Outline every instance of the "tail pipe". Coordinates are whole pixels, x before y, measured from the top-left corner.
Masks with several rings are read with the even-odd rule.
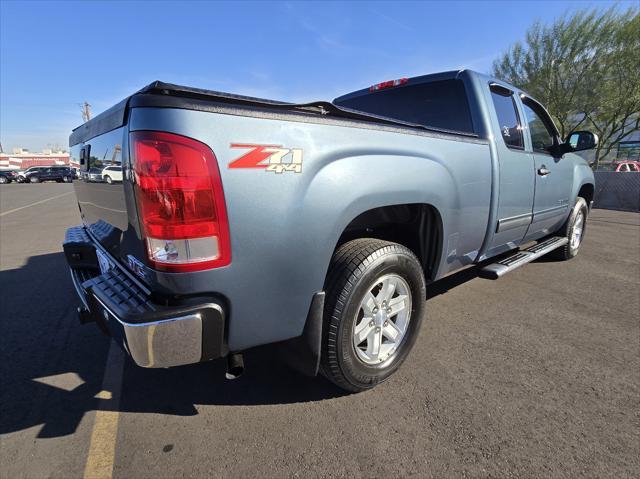
[[[240,353],[230,353],[227,358],[227,368],[225,378],[231,380],[239,378],[244,372],[244,366],[243,355]]]

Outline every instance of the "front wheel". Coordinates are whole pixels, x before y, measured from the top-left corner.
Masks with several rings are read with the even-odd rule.
[[[7,178],[3,176],[0,176],[0,184],[7,184],[9,182]]]
[[[63,178],[63,182],[68,183],[70,183],[72,180],[73,179],[69,176],[64,176]]]
[[[105,180],[107,184],[112,184],[113,182],[112,178],[110,176],[106,175],[104,178],[104,180]]]
[[[586,223],[588,215],[588,208],[586,200],[578,196],[576,202],[567,220],[563,226],[558,232],[558,236],[565,237],[568,239],[568,243],[562,247],[555,250],[549,254],[554,258],[560,260],[569,260],[577,255],[583,240],[586,229]]]
[[[35,177],[33,176],[29,178],[29,182],[32,183],[39,183],[40,181],[38,177]]]
[[[345,243],[335,252],[327,278],[321,371],[330,380],[343,389],[354,392],[366,390],[389,378],[400,366],[409,353],[416,338],[425,312],[426,287],[422,268],[416,256],[407,248],[399,244],[365,238]]]

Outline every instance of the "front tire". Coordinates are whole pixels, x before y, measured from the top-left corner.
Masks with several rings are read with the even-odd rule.
[[[323,332],[323,346],[321,364],[322,374],[338,386],[348,391],[357,392],[369,389],[389,378],[400,366],[410,351],[416,339],[425,310],[426,287],[422,267],[415,255],[407,248],[399,244],[374,239],[364,238],[345,243],[335,252],[329,271],[325,287],[327,294]]]
[[[33,177],[33,176],[29,178],[29,182],[32,183],[39,183],[40,181],[38,177]]]
[[[112,184],[113,182],[112,178],[110,176],[106,175],[104,178],[104,180],[105,180],[107,184]]]
[[[588,208],[586,200],[581,197],[577,197],[576,202],[567,220],[558,233],[559,236],[568,238],[568,243],[562,247],[551,252],[550,256],[559,260],[569,260],[577,255],[583,240],[586,229],[586,223],[588,215]]]
[[[6,177],[2,176],[0,176],[0,184],[5,184],[9,183],[9,181]]]
[[[72,180],[73,179],[69,176],[64,176],[63,178],[63,182],[68,183],[70,183]]]

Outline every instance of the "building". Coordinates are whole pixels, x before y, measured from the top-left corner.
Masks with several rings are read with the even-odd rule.
[[[617,148],[616,156],[617,161],[629,160],[632,161],[640,161],[640,132],[637,131],[625,138],[625,140],[618,143]]]
[[[14,148],[12,154],[4,153],[0,153],[0,169],[24,169],[34,166],[70,165],[70,156],[68,152],[59,151],[55,152],[46,149],[39,153],[30,153],[27,149],[19,148]]]

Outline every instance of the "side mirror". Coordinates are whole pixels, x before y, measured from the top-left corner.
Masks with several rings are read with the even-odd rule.
[[[577,131],[570,134],[567,138],[565,144],[568,146],[567,151],[581,151],[595,148],[598,143],[598,136],[588,131]]]

